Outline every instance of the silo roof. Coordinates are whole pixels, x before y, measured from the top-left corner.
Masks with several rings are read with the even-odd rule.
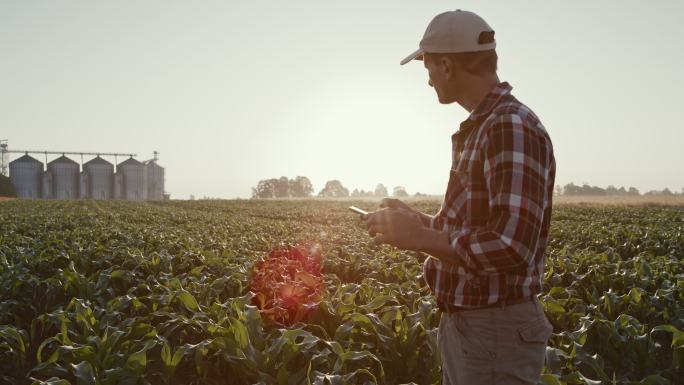
[[[158,164],[155,160],[151,159],[151,160],[144,161],[143,163],[149,167],[155,167],[164,168]]]
[[[119,166],[131,164],[132,165],[142,165],[142,163],[131,157],[120,163],[117,165]]]
[[[11,163],[19,162],[23,162],[40,163],[42,166],[42,164],[43,163],[27,154],[26,154],[10,162]]]
[[[78,163],[73,160],[69,158],[64,155],[63,155],[58,158],[57,158],[47,164],[60,163],[69,163],[78,165]]]
[[[99,156],[98,156],[94,158],[85,163],[84,165],[96,164],[100,164],[111,165],[113,164],[104,159]]]

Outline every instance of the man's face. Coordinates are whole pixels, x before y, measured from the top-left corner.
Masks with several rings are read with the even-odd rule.
[[[461,69],[456,68],[455,63],[442,55],[426,54],[423,57],[424,66],[427,70],[429,79],[428,84],[435,89],[440,103],[445,104],[449,104],[457,101],[457,89],[454,87],[458,85],[458,80],[459,74],[463,72]]]

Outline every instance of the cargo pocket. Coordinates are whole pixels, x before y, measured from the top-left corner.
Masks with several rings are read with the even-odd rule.
[[[487,341],[489,344],[482,340],[481,334],[479,330],[474,329],[467,324],[462,316],[458,316],[455,323],[454,328],[458,341],[456,355],[465,358],[490,361],[496,358],[496,356],[493,351],[491,351],[486,347],[493,341]]]
[[[538,318],[521,326],[517,331],[522,343],[537,344],[545,344],[553,331],[553,328],[546,318]]]

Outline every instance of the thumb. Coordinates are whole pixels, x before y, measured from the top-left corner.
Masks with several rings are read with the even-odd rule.
[[[392,208],[396,208],[397,204],[397,203],[396,199],[390,198],[384,198],[381,200],[380,207],[383,208],[387,207]]]

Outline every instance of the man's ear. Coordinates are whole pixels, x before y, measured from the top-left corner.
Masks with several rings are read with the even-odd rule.
[[[444,75],[447,80],[451,78],[454,72],[454,64],[453,59],[446,55],[443,55],[440,60],[440,66]]]

